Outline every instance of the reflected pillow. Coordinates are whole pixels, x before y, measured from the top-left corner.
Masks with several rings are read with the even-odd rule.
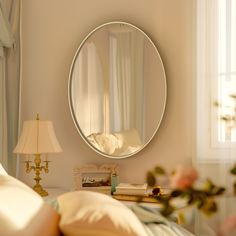
[[[131,147],[141,146],[141,142],[139,134],[137,130],[135,129],[128,129],[130,130],[126,130],[122,132],[115,133],[115,136],[120,140],[122,140],[123,145],[121,146],[126,147],[132,146]]]
[[[114,133],[115,134],[109,133],[95,133],[91,134],[87,137],[89,141],[94,147],[103,152],[110,155],[118,155],[116,156],[122,155],[126,155],[138,150],[141,146],[141,142],[138,131],[135,129],[131,129],[120,132]]]
[[[97,146],[98,144],[98,149],[103,152],[109,154],[113,154],[115,151],[119,146],[118,140],[117,139],[113,134],[105,133],[94,134],[94,141],[95,139]]]
[[[6,236],[10,235],[13,236],[42,236],[40,235],[49,236],[54,236],[59,235],[59,231],[57,225],[59,220],[59,216],[50,206],[45,203],[41,197],[25,184],[16,179],[11,176],[7,175],[0,175],[0,236]]]
[[[65,236],[76,236],[78,235],[95,236],[145,236],[146,234],[145,230],[134,213],[132,211],[116,200],[111,198],[111,197],[101,193],[86,191],[77,191],[75,192],[70,192],[63,195],[59,196],[58,200],[59,206],[59,211],[61,215],[60,228]]]

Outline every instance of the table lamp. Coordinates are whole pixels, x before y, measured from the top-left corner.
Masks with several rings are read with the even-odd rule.
[[[40,184],[41,179],[40,174],[43,170],[47,173],[49,172],[49,162],[46,156],[51,153],[63,152],[59,144],[54,131],[52,121],[45,121],[39,120],[38,114],[36,120],[25,121],[23,127],[22,132],[16,147],[13,152],[18,154],[31,155],[35,155],[34,161],[34,165],[30,165],[31,160],[25,161],[26,165],[26,172],[29,173],[32,169],[35,173],[35,179],[36,183],[33,188],[36,192],[42,196],[46,196],[48,195],[47,191],[43,189],[43,188]],[[46,154],[45,166],[41,164],[41,155]]]

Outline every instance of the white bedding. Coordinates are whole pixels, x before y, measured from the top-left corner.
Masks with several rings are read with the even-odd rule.
[[[136,205],[131,205],[130,208],[136,215],[142,223],[145,229],[147,234],[146,236],[194,236],[194,235],[179,225],[173,222],[168,220],[161,215],[158,211],[159,210],[147,207],[140,206],[142,205],[134,204]]]
[[[59,202],[55,201],[54,206],[62,215],[62,224],[67,226],[71,224],[75,226],[75,222],[78,221],[78,229],[80,233],[82,229],[85,230],[84,227],[85,222],[90,221],[91,225],[89,226],[90,234],[85,235],[88,236],[94,235],[99,236],[101,224],[94,219],[99,215],[101,217],[109,216],[110,222],[116,222],[116,230],[120,227],[130,228],[134,232],[129,235],[142,236],[194,236],[193,234],[185,229],[181,226],[165,218],[158,212],[158,208],[152,208],[137,204],[125,205],[103,194],[85,191],[74,192],[68,193],[59,197]],[[125,208],[128,208],[136,215],[127,217],[125,212]],[[78,219],[79,215],[81,210],[85,216],[86,214],[86,219]],[[117,231],[113,231],[112,234],[105,234],[110,236],[117,235]],[[67,220],[63,216],[64,212],[69,212],[70,216],[66,215]],[[114,211],[113,206],[120,206]],[[74,236],[75,234],[70,234],[67,236]],[[105,223],[104,228],[108,227]],[[139,221],[139,223],[135,219],[136,217]],[[124,215],[120,219],[120,215]],[[85,234],[77,234],[83,236]],[[81,225],[81,220],[84,222]],[[118,234],[119,235],[127,235],[125,234]],[[62,208],[60,211],[60,204]],[[137,230],[139,226],[140,230]]]
[[[67,193],[62,195],[51,203],[55,211],[43,201],[41,197],[20,181],[8,175],[4,171],[0,171],[0,236],[59,236],[59,228],[64,232],[64,236],[148,236],[194,236],[192,234],[180,226],[164,218],[156,209],[144,207],[138,204],[133,204],[128,208],[120,202],[104,194],[87,191],[76,191]],[[80,234],[76,233],[79,229]],[[58,213],[56,211],[60,212],[60,218]]]
[[[29,187],[20,181],[11,176],[8,175],[5,171],[0,164],[0,236],[59,236],[59,230],[58,225],[59,219],[59,215],[50,205],[46,204],[40,196]]]

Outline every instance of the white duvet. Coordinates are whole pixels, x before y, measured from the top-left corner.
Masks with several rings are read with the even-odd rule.
[[[131,205],[130,208],[136,215],[142,223],[146,231],[147,235],[148,236],[194,236],[193,234],[186,230],[184,228],[177,224],[168,220],[164,217],[156,210],[152,208],[144,207],[140,205],[136,204],[137,205]]]

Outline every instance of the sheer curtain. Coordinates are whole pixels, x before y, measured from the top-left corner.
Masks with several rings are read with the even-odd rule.
[[[229,129],[228,123],[223,121],[220,117],[232,117],[235,113],[235,103],[230,95],[236,94],[236,4],[234,0],[197,0],[197,163],[203,176],[211,177],[216,183],[226,185],[231,192],[233,180],[229,173],[229,171],[233,163],[236,162],[236,130],[235,123]],[[218,106],[213,104],[218,102]]]
[[[74,78],[73,83],[72,99],[76,117],[83,132],[87,136],[94,133],[104,132],[104,91],[103,75],[102,68],[97,49],[93,42],[89,42],[84,44],[75,63],[73,74]]]
[[[16,175],[17,164],[16,158],[14,157],[12,152],[18,138],[19,109],[20,87],[20,24],[21,0],[7,0],[9,1],[0,0],[0,85],[0,96],[1,100],[0,111],[0,124],[1,128],[0,135],[0,161],[10,174]]]
[[[220,118],[225,117],[231,117],[235,115],[235,102],[230,95],[236,94],[236,0],[197,0],[197,20],[196,18],[197,28],[197,83],[197,154],[196,163],[199,169],[200,175],[203,179],[210,177],[215,184],[225,186],[228,193],[232,194],[233,190],[233,183],[235,179],[230,173],[231,168],[236,159],[236,137],[235,133],[236,129],[235,122],[231,123],[232,127],[228,127],[229,122],[225,122]],[[228,216],[233,213],[231,209],[234,209],[231,204],[233,202],[226,198],[219,199],[221,204],[219,208],[218,213],[214,218],[214,225],[217,229],[217,223],[222,222]],[[211,235],[211,232],[204,232],[204,235]],[[199,226],[203,229],[203,224]]]
[[[110,111],[110,124],[111,132],[117,132],[134,128],[138,131],[142,137],[143,131],[143,94],[143,35],[135,31],[122,32],[112,33],[110,37]]]

